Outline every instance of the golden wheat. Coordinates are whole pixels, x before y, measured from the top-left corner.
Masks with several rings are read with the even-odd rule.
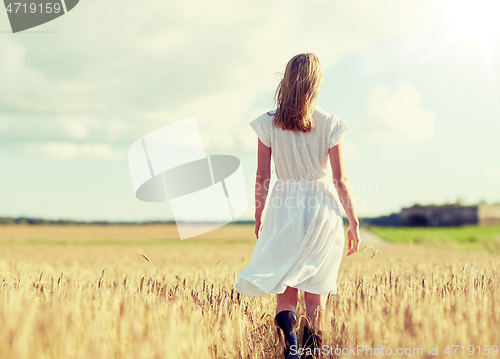
[[[227,226],[195,240],[161,240],[174,237],[175,229],[170,226],[114,227],[83,226],[61,227],[28,227],[2,226],[0,232],[0,358],[18,359],[31,358],[273,358],[279,357],[278,336],[273,323],[276,300],[274,294],[256,299],[243,296],[233,289],[237,274],[249,262],[254,244],[252,226]],[[344,350],[345,358],[352,357],[352,348],[361,349],[357,357],[387,357],[387,349],[393,350],[390,357],[419,358],[492,358],[493,345],[500,345],[498,299],[500,294],[497,275],[500,256],[495,254],[456,252],[406,245],[361,245],[365,250],[344,259],[340,269],[338,295],[329,297],[324,334],[325,348],[336,358],[335,349]],[[397,348],[414,351],[408,355],[396,355]],[[367,348],[378,349],[378,355],[366,354]],[[302,301],[298,309],[299,316],[306,313]],[[438,355],[429,355],[429,349],[438,347]],[[483,355],[487,344],[491,355]],[[96,240],[104,241],[105,245],[96,245]],[[443,352],[449,346],[450,355]]]

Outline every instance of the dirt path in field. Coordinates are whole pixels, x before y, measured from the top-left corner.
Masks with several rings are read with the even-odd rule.
[[[360,232],[362,243],[361,241],[361,245],[390,245],[390,242],[387,241],[383,239],[377,235],[371,232],[364,228],[360,228]]]

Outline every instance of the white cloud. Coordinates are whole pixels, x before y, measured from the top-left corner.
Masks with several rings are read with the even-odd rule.
[[[97,116],[82,114],[51,114],[32,112],[24,113],[21,111],[4,112],[0,111],[0,142],[13,142],[13,140],[20,140],[24,142],[55,141],[72,141],[91,140],[92,142],[105,141],[114,141],[122,136],[124,132],[130,128],[130,124],[123,119],[108,117],[102,120]]]
[[[273,92],[278,81],[274,71],[281,71],[290,57],[298,52],[311,51],[319,56],[325,69],[330,68],[345,54],[364,54],[380,42],[390,40],[421,26],[422,21],[433,8],[431,0],[381,0],[370,2],[360,0],[324,1],[268,1],[260,0],[242,3],[227,0],[203,1],[167,1],[153,0],[141,4],[140,8],[130,1],[109,0],[101,3],[81,2],[69,14],[42,26],[40,30],[55,29],[57,33],[14,37],[4,36],[0,39],[0,108],[16,114],[16,119],[3,134],[1,140],[62,142],[89,140],[124,144],[166,124],[194,116],[198,117],[201,132],[206,138],[207,150],[244,150],[248,148],[246,137],[251,133],[248,122],[262,112],[253,105],[261,94]],[[7,115],[0,110],[0,118]]]
[[[500,179],[500,167],[495,167],[497,168],[490,168],[486,169],[485,174],[487,179],[491,179],[492,180],[496,179]]]
[[[417,143],[431,140],[434,136],[434,128],[436,117],[433,112],[424,110],[421,105],[422,99],[422,95],[409,83],[403,83],[396,89],[392,91],[388,85],[378,85],[369,90],[367,101],[367,108],[358,123],[360,137],[366,140],[376,142],[407,143]]]
[[[113,160],[119,160],[124,157],[123,153],[113,150],[106,144],[79,144],[60,142],[47,142],[49,143],[33,144],[29,144],[21,146],[21,150],[24,154],[56,159],[67,159],[76,157],[99,158]]]

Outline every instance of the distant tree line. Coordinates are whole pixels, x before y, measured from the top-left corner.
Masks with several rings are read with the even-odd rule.
[[[145,221],[82,221],[66,219],[61,219],[55,220],[39,218],[19,217],[0,217],[0,225],[100,225],[104,226],[109,225],[148,225],[171,224],[177,223],[173,220],[159,221],[161,220]],[[364,225],[391,226],[399,226],[399,215],[394,213],[390,215],[371,218],[366,217],[364,218],[360,218],[360,223]],[[240,225],[249,224],[254,224],[255,220],[237,220],[230,223],[233,224]],[[343,217],[343,221],[346,226],[349,224],[347,218]]]
[[[368,217],[362,218],[360,219],[360,223],[361,225],[386,226],[394,227],[400,225],[399,220],[399,214],[397,213],[392,213],[392,214],[384,216],[374,217]]]
[[[0,224],[21,225],[134,225],[157,224],[166,224],[175,223],[175,221],[101,221],[80,221],[76,220],[64,219],[55,220],[39,218],[19,217],[15,218],[11,217],[0,217]]]
[[[0,225],[8,224],[9,225],[147,225],[170,224],[175,224],[175,220],[158,221],[160,220],[148,221],[81,221],[66,219],[52,220],[39,218],[19,217],[15,218],[11,217],[0,217]],[[370,226],[400,226],[399,219],[399,213],[392,213],[388,215],[376,217],[360,217],[360,224]],[[450,207],[448,206],[460,207],[464,205],[462,199],[460,198],[453,203],[446,203],[439,206],[445,207]],[[255,220],[238,220],[230,222],[232,224],[254,224]],[[412,208],[419,207],[426,207],[418,202],[413,204]],[[347,218],[343,216],[343,222],[345,226],[349,225]],[[486,201],[482,200],[478,204],[486,204]]]
[[[148,225],[169,224],[173,224],[177,223],[173,220],[159,221],[161,220],[145,221],[103,221],[105,220],[97,221],[80,221],[67,219],[63,219],[55,220],[39,218],[19,217],[16,218],[12,217],[0,217],[0,225],[104,225]],[[252,220],[241,220],[237,221],[233,221],[232,224],[245,224],[256,223]]]

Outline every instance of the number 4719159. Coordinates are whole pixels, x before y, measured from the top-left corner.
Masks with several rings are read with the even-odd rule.
[[[43,4],[41,3],[37,5],[36,3],[30,3],[28,8],[28,3],[9,3],[5,10],[9,13],[15,12],[14,13],[22,12],[20,13],[38,13],[36,12],[43,13],[59,13],[61,10],[61,5],[58,3],[47,3]],[[42,6],[45,5],[45,8]]]
[[[475,355],[498,355],[498,345],[482,345],[484,346],[479,345],[475,347],[472,345],[467,346],[461,345],[463,346],[457,345],[448,345],[443,352],[444,353],[450,355]]]

